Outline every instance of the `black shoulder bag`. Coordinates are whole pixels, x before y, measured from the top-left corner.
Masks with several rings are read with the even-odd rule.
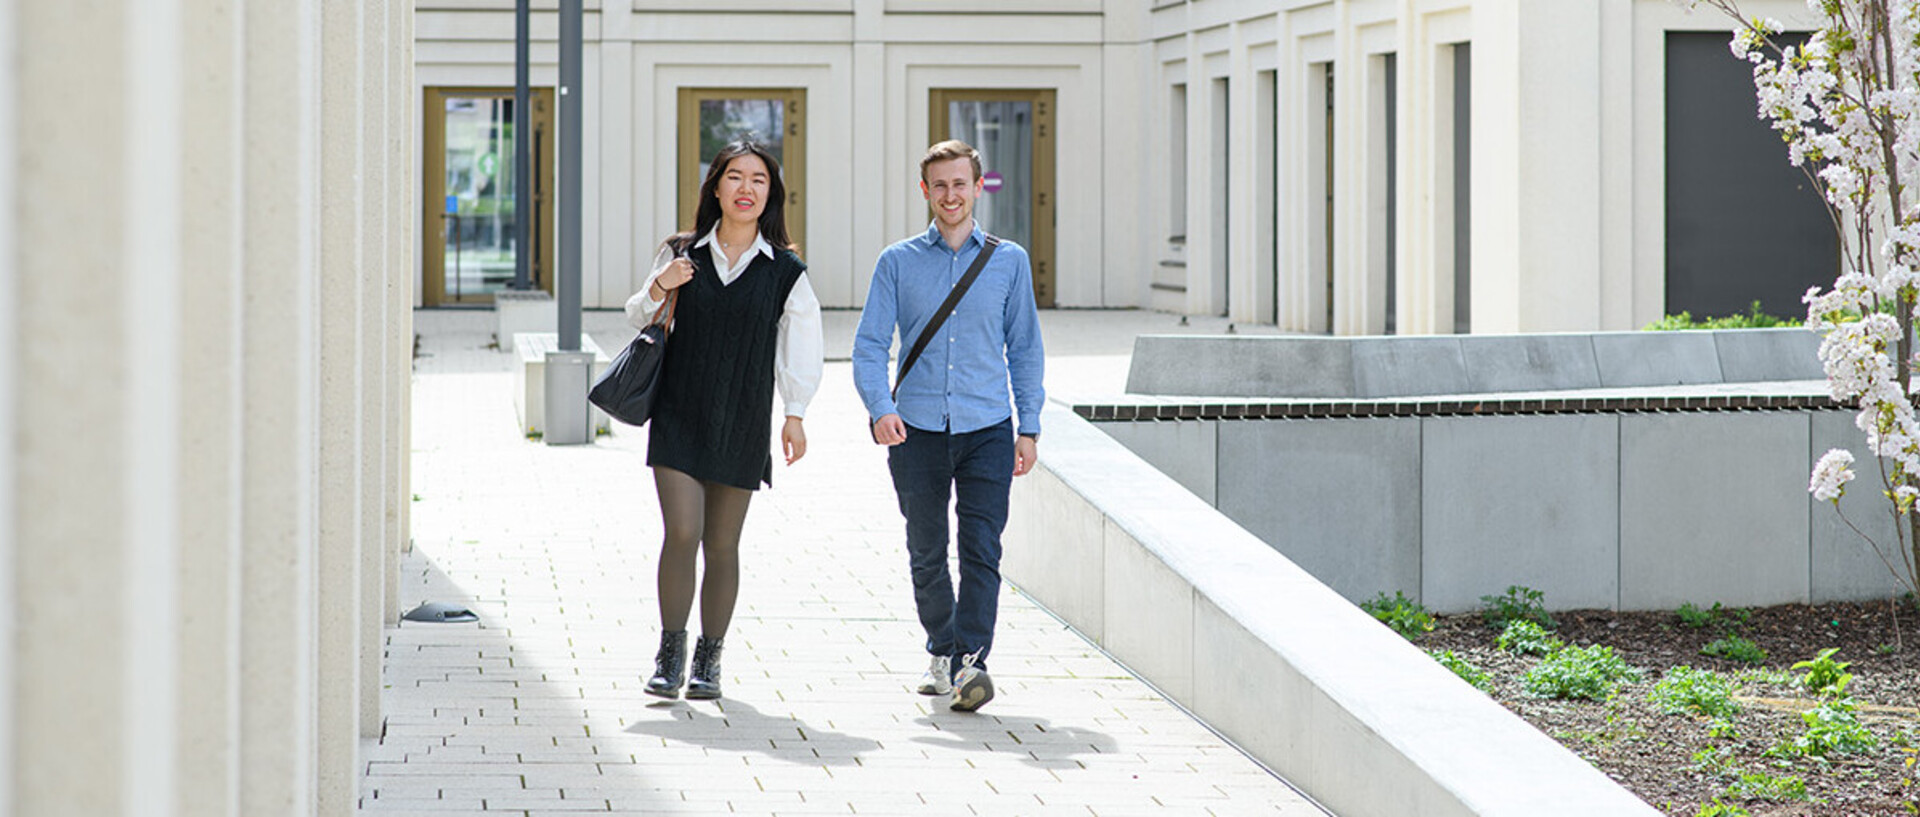
[[[949,294],[923,329],[903,361],[900,371],[891,391],[892,396],[897,397],[899,387],[928,344],[941,327],[983,269],[996,248],[1001,242],[998,237],[983,232],[984,246],[960,280],[954,285]]]
[[[650,418],[658,394],[667,341],[678,293],[677,289],[668,291],[667,299],[651,320],[611,362],[591,388],[588,397],[593,404],[622,422],[637,426],[644,425]]]

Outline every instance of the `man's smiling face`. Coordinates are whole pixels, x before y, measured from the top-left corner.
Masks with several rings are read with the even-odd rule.
[[[970,224],[975,202],[982,189],[982,180],[975,178],[971,161],[964,156],[927,164],[921,184],[923,194],[930,205],[939,224],[947,230]]]

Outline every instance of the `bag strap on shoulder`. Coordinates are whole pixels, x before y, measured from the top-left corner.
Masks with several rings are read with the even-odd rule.
[[[925,326],[904,360],[891,393],[896,399],[899,387],[928,344],[941,327],[983,269],[1001,241],[998,237],[983,232],[984,246]]]

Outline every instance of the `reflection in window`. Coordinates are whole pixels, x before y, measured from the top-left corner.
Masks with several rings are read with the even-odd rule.
[[[1026,101],[951,101],[949,105],[949,137],[967,142],[980,152],[984,172],[998,177],[997,183],[990,181],[975,207],[975,217],[986,231],[1031,248],[1034,198],[1032,189],[1034,146],[1032,102]]]
[[[454,299],[496,291],[512,281],[515,271],[514,130],[513,101],[510,97],[458,97],[445,100],[444,140],[445,150],[445,293]]]
[[[778,99],[706,99],[699,102],[699,123],[698,178],[703,182],[710,167],[710,160],[728,143],[744,137],[750,137],[768,149],[783,166],[782,174],[784,180],[784,140],[786,103]]]

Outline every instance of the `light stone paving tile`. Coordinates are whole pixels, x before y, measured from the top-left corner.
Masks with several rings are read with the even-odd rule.
[[[478,811],[484,808],[484,802],[476,797],[469,797],[442,799],[436,795],[431,797],[379,797],[362,800],[361,811],[376,812],[395,810],[438,811]]]
[[[1012,589],[1005,588],[992,668],[1001,697],[982,713],[963,715],[910,691],[925,663],[883,451],[865,441],[846,363],[833,363],[809,412],[810,455],[792,469],[776,464],[774,489],[756,494],[743,540],[742,589],[724,659],[727,698],[717,702],[661,701],[642,692],[657,638],[653,561],[660,534],[641,431],[622,427],[590,446],[550,447],[517,436],[506,357],[482,350],[491,327],[447,333],[473,316],[421,312],[422,351],[414,392],[414,548],[402,558],[402,607],[429,600],[462,602],[481,617],[480,625],[405,625],[387,630],[386,744],[370,746],[366,798],[430,792],[518,812],[562,814],[584,805],[643,814],[879,813],[1008,815],[1105,814],[1150,803],[1154,814],[1184,813],[1195,804],[1222,803],[1221,814],[1315,815],[1320,812]]]

